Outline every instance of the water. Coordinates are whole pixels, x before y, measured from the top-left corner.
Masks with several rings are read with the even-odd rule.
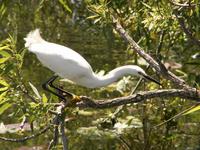
[[[103,70],[107,72],[116,67],[127,64],[133,64],[135,57],[134,53],[128,54],[126,43],[121,39],[114,36],[110,27],[102,28],[94,24],[85,18],[90,15],[84,5],[76,6],[80,8],[73,15],[67,12],[58,1],[47,1],[39,0],[19,1],[5,0],[0,2],[1,6],[0,15],[5,8],[5,14],[0,16],[0,40],[7,38],[9,34],[17,38],[17,49],[24,49],[24,42],[23,38],[33,29],[40,28],[42,37],[46,40],[52,42],[67,46],[81,54],[91,65],[94,71],[98,71]],[[148,141],[154,148],[159,146],[163,148],[170,149],[174,148],[174,143],[183,149],[190,145],[194,148],[199,144],[199,138],[198,134],[192,137],[186,132],[188,127],[195,132],[199,131],[198,122],[194,118],[198,116],[184,118],[179,124],[179,129],[176,125],[170,124],[165,127],[154,130],[150,130],[150,126],[162,122],[168,112],[170,117],[174,115],[187,107],[188,103],[184,101],[176,101],[173,99],[164,102],[163,99],[156,101],[148,101],[145,105],[144,103],[129,107],[123,112],[122,116],[117,119],[122,122],[126,122],[128,117],[135,118],[132,120],[138,120],[139,124],[147,118],[147,122],[146,126],[150,135]],[[102,149],[106,150],[115,149],[120,149],[121,143],[113,135],[106,132],[99,132],[94,130],[96,119],[107,116],[116,109],[102,110],[85,109],[86,112],[79,111],[75,108],[67,109],[70,117],[74,117],[76,121],[69,122],[66,126],[69,137],[70,145],[70,149]],[[40,85],[54,74],[40,64],[34,54],[27,52],[25,56],[22,71],[23,79],[28,87],[30,82],[37,87],[40,93],[44,93]],[[69,91],[79,95],[86,95],[95,98],[107,98],[121,96],[119,92],[117,92],[113,89],[109,90],[96,89],[94,90],[83,88],[79,86],[65,83],[64,88]],[[188,53],[184,53],[180,50],[176,49],[177,53],[184,54],[189,56],[181,55],[180,58],[177,54],[175,61],[184,65],[180,69],[188,73],[188,80],[194,79],[193,81],[199,83],[199,60],[197,65],[193,66],[187,62],[191,60],[189,57],[191,52],[186,49]],[[6,150],[15,149],[21,146],[34,146],[41,145],[45,149],[52,137],[52,132],[49,133],[24,143],[8,143],[0,141],[0,149]],[[126,141],[135,148],[144,149],[143,129],[137,128],[127,132],[131,134],[123,135]],[[21,122],[14,118],[10,117],[5,113],[1,118],[3,122],[10,123],[17,123]],[[5,134],[6,137],[13,137],[12,134]],[[142,86],[142,90],[149,89],[149,83],[147,88]],[[75,7],[74,4],[69,3],[71,8]],[[80,132],[84,127],[88,129]],[[156,43],[151,43],[152,48]],[[44,118],[49,118],[48,113]],[[72,20],[73,16],[77,20]],[[170,53],[170,57],[175,55]],[[179,71],[178,73],[182,75],[183,73]],[[183,137],[181,133],[185,131]],[[175,114],[172,110],[176,110]],[[190,120],[194,119],[194,123]],[[184,107],[185,102],[187,105]],[[50,96],[46,93],[48,97]],[[17,120],[16,122],[12,120]],[[175,119],[175,124],[177,123]]]
[[[114,36],[111,38],[107,36],[108,31],[98,28],[94,28],[90,25],[83,19],[79,20],[74,24],[73,20],[65,14],[61,7],[56,6],[55,9],[53,6],[54,2],[50,2],[52,6],[48,6],[42,5],[46,8],[40,8],[39,3],[35,2],[35,1],[23,3],[19,2],[10,2],[8,0],[6,6],[9,8],[1,23],[0,22],[1,28],[0,27],[1,40],[2,40],[8,37],[8,33],[17,38],[17,49],[21,49],[24,48],[24,42],[23,38],[32,30],[40,27],[41,34],[44,39],[48,41],[60,44],[71,48],[81,54],[91,65],[94,71],[98,72],[102,70],[107,72],[116,67],[121,65],[128,64],[129,56],[126,55],[126,45],[123,41],[119,41],[114,38]],[[27,51],[24,58],[24,62],[22,72],[23,79],[26,85],[30,88],[28,83],[31,82],[38,90],[41,94],[44,93],[43,89],[41,87],[42,83],[52,76],[54,73],[48,69],[41,65],[35,55]],[[79,95],[84,95],[91,96],[96,98],[111,97],[113,92],[102,92],[99,96],[99,92],[95,90],[90,90],[79,86],[73,85],[66,83],[64,88],[69,91]],[[50,139],[42,136],[31,141],[27,142],[27,144],[7,143],[1,143],[0,149],[13,149],[16,147],[20,147],[20,145],[40,145],[44,143],[48,143]],[[92,124],[91,123],[91,118],[98,118],[98,116],[92,116],[84,118],[80,117],[76,122],[75,128],[88,125]],[[5,121],[6,113],[3,118],[3,122],[10,123],[14,123],[11,117]],[[106,111],[99,111],[99,114],[104,114]],[[73,129],[73,123],[68,127]],[[76,137],[78,135],[73,133],[72,135]],[[39,13],[35,10],[40,9]],[[51,14],[53,10],[55,14]],[[118,97],[121,94],[117,93]],[[10,135],[4,134],[8,137]],[[47,92],[47,96],[49,96]],[[84,119],[84,123],[82,122]],[[12,133],[10,136],[12,137]],[[52,133],[51,136],[52,139]]]

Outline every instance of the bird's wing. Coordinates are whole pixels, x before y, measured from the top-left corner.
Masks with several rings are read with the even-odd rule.
[[[67,47],[58,44],[47,42],[43,42],[45,43],[34,44],[30,47],[31,51],[35,53],[40,61],[42,62],[42,64],[58,74],[59,75],[64,78],[66,78],[74,82],[75,82],[84,76],[90,77],[91,76],[93,72],[91,67],[89,63],[78,53]]]

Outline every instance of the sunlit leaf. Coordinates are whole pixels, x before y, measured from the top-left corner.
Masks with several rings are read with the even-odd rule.
[[[2,87],[1,89],[0,87],[0,92],[5,91],[9,88],[7,87]]]
[[[197,106],[191,109],[183,114],[184,115],[190,114],[199,110],[200,110],[200,105],[197,105]]]
[[[48,101],[48,99],[44,93],[42,95],[42,101],[43,103],[47,103]]]
[[[0,47],[0,51],[5,50],[11,50],[9,47],[11,46],[7,45],[5,46]]]
[[[37,98],[41,99],[41,97],[37,89],[33,84],[29,82],[29,84],[31,87],[33,91],[37,97]]]
[[[96,19],[94,20],[94,24],[95,24],[101,20],[101,18]]]
[[[152,9],[152,7],[145,3],[141,1],[141,3],[145,6],[150,9]]]
[[[5,80],[1,79],[0,80],[0,85],[2,85],[6,87],[9,87],[9,85]]]
[[[0,58],[0,64],[4,63],[5,62],[10,58],[8,57],[4,58]]]
[[[87,17],[87,19],[93,19],[99,17],[99,15],[95,15]]]
[[[0,96],[0,105],[3,101],[1,100],[6,96],[7,92],[8,91],[5,91],[1,93]]]
[[[40,104],[38,103],[31,102],[29,103],[32,108],[34,108],[38,106]]]

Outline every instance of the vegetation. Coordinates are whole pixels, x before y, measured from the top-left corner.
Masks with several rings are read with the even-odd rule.
[[[198,0],[156,0],[147,1],[133,0],[129,1],[123,0],[99,0],[71,1],[67,0],[49,1],[42,0],[24,1],[1,0],[0,5],[0,41],[0,118],[1,122],[0,129],[1,136],[0,149],[11,149],[22,146],[41,146],[45,149],[49,148],[62,149],[62,147],[72,149],[102,149],[106,150],[115,149],[119,150],[124,149],[151,149],[155,150],[166,149],[199,149],[199,106],[197,102],[200,100],[199,92],[200,80],[200,29],[199,25],[200,19],[200,4]],[[92,99],[106,99],[105,103],[116,97],[123,97],[127,100],[132,93],[137,97],[145,93],[135,94],[140,91],[166,90],[196,90],[197,95],[177,96],[164,95],[142,101],[121,106],[103,109],[89,108],[87,102],[83,102],[85,108],[80,108],[75,104],[69,106],[53,95],[44,92],[41,87],[42,83],[54,73],[43,67],[33,54],[28,53],[24,46],[23,39],[27,33],[36,28],[40,28],[47,40],[69,46],[82,54],[99,73],[103,73],[123,64],[139,64],[162,83],[163,87],[147,82],[129,77],[124,78],[112,86],[93,90],[88,89],[60,81],[56,83],[77,95],[86,95]],[[137,50],[127,38],[128,34],[150,57],[158,63],[158,70],[151,65]],[[11,129],[6,124],[20,123]],[[169,70],[177,77],[178,81],[169,75]],[[127,34],[120,32],[123,28]]]

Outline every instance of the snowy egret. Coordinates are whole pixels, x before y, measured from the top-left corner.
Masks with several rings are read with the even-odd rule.
[[[152,81],[160,85],[160,83],[146,74],[144,70],[138,66],[134,65],[127,65],[119,67],[111,71],[107,74],[103,76],[100,76],[94,73],[89,63],[78,53],[67,47],[57,44],[48,42],[43,39],[40,35],[39,29],[30,32],[25,39],[25,47],[27,47],[29,51],[35,53],[37,57],[41,62],[45,66],[57,74],[48,80],[43,86],[44,89],[58,96],[59,97],[63,98],[62,95],[49,89],[48,86],[49,86],[68,95],[73,96],[72,94],[61,89],[53,85],[53,83],[58,76],[65,78],[77,84],[88,88],[92,88],[103,87],[108,85],[116,81],[125,75],[135,75]]]

